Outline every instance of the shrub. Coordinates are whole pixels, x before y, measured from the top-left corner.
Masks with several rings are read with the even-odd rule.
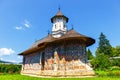
[[[107,75],[108,76],[116,76],[120,77],[120,71],[114,70],[116,71],[109,71]]]
[[[113,66],[109,69],[112,71],[113,70],[120,70],[120,67],[118,66]]]
[[[112,62],[112,66],[119,66],[120,68],[120,59],[114,59],[110,62]]]
[[[19,73],[21,69],[21,65],[9,64],[0,64],[0,73]]]
[[[101,77],[105,76],[112,77],[120,77],[120,71],[118,70],[111,70],[113,71],[109,70],[105,71],[101,70],[96,70],[95,72],[97,76],[101,76]]]
[[[110,66],[110,61],[108,57],[109,56],[103,55],[105,54],[101,54],[97,56],[90,62],[93,68],[96,69],[100,70],[104,70],[108,69],[111,65]]]

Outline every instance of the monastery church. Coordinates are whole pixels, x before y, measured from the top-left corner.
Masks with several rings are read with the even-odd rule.
[[[69,18],[62,14],[61,10],[59,9],[56,15],[51,18],[51,21],[53,25],[52,28],[52,32],[50,33],[45,37],[35,42],[31,47],[24,51],[19,54],[23,56],[23,62],[22,67],[21,74],[26,75],[44,76],[64,76],[90,76],[94,75],[94,71],[93,70],[90,66],[87,59],[86,51],[86,47],[87,47],[95,43],[95,41],[94,39],[87,36],[81,34],[77,32],[73,29],[69,30],[67,28],[67,24],[69,20]]]

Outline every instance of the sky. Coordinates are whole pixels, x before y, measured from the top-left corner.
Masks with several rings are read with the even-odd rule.
[[[92,51],[93,54],[95,54],[95,51],[98,46],[99,38],[101,32],[103,32],[106,36],[106,37],[110,42],[110,44],[114,47],[120,45],[120,0],[0,0],[0,59],[5,61],[18,62],[22,62],[22,56],[18,56],[18,54],[29,48],[35,41],[40,39],[44,37],[49,33],[47,32],[52,30],[52,24],[50,20],[57,12],[59,7],[60,6],[62,13],[69,18],[69,21],[67,25],[69,30],[70,29],[71,29],[73,24],[74,29],[78,32],[87,36],[94,38],[96,41],[96,43],[88,48]]]

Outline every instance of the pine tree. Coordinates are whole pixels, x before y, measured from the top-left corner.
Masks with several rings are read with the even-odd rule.
[[[112,48],[110,44],[108,39],[106,39],[106,36],[102,33],[101,32],[99,39],[99,45],[96,51],[96,55],[98,56],[98,55],[103,53],[104,54],[110,57],[111,55],[112,57]]]
[[[88,60],[90,60],[94,58],[91,51],[90,50],[89,48],[86,53],[87,53]]]

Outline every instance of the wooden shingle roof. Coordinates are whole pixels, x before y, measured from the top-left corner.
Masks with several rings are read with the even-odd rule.
[[[68,18],[62,14],[61,10],[59,10],[56,15],[51,18],[51,22],[53,23],[53,19],[56,18],[61,17],[65,18],[68,23]]]
[[[84,40],[84,41],[87,47],[88,46],[89,46],[95,43],[95,40],[91,38],[81,34],[72,29],[72,30],[67,31],[66,34],[65,34],[61,37],[60,38],[56,38],[52,37],[52,34],[47,35],[46,37],[35,42],[30,48],[19,54],[19,55],[23,55],[28,54],[35,51],[39,50],[41,48],[46,47],[44,46],[48,43],[56,42],[57,41],[61,41],[61,42],[66,39],[69,40],[69,39],[73,39],[76,40],[74,39],[82,40],[80,39]]]

